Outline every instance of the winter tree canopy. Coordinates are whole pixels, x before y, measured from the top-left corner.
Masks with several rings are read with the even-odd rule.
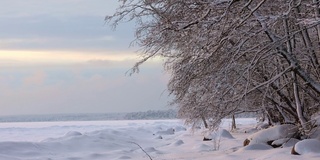
[[[320,53],[319,49],[320,43],[320,5],[318,0],[289,0],[285,1],[263,0],[119,0],[119,7],[113,15],[106,17],[106,21],[116,27],[120,22],[136,21],[135,43],[142,47],[142,59],[133,67],[132,72],[139,72],[138,67],[144,62],[151,58],[158,56],[165,59],[164,68],[172,74],[167,88],[176,97],[172,103],[177,104],[180,117],[185,118],[188,123],[195,123],[204,120],[213,128],[219,124],[221,119],[236,114],[246,112],[258,112],[266,115],[270,123],[293,123],[300,126],[306,132],[313,127],[310,118],[314,113],[319,112],[320,104]]]

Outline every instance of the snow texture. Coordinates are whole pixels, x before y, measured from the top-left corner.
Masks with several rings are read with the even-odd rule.
[[[230,134],[230,132],[225,129],[218,129],[220,130],[210,133],[204,137],[211,139],[218,139],[222,138],[233,139],[235,138]]]
[[[289,147],[293,147],[298,141],[299,143],[299,140],[294,138],[281,138],[283,139],[279,139],[272,142],[272,145],[275,146]]]
[[[191,126],[184,126],[183,122],[179,120],[136,120],[132,121],[115,121],[57,122],[44,122],[38,123],[34,122],[24,123],[0,123],[0,160],[126,160],[130,159],[135,160],[140,160],[149,159],[145,152],[146,152],[155,160],[210,160],[214,157],[215,160],[222,160],[257,159],[261,160],[278,159],[299,159],[318,160],[320,155],[316,154],[305,154],[297,156],[290,154],[291,147],[277,148],[273,148],[265,144],[254,144],[244,147],[242,145],[243,140],[251,134],[243,132],[231,132],[233,138],[228,137],[230,133],[228,131],[229,126],[226,122],[217,133],[221,133],[222,141],[202,141],[204,134],[202,129],[198,130],[190,131]],[[239,130],[248,130],[255,127],[256,122],[255,119],[237,119],[238,126]],[[302,142],[296,145],[297,149],[300,153]],[[310,144],[317,147],[315,143],[307,142]],[[162,133],[160,136],[153,133]],[[214,148],[219,144],[219,149]],[[310,149],[307,151],[314,151]]]
[[[296,144],[294,148],[297,153],[301,155],[311,153],[318,153],[320,156],[320,141],[315,139],[307,139],[303,140],[297,143]]]
[[[252,144],[247,146],[246,145],[243,149],[242,147],[242,151],[245,150],[266,150],[274,148],[270,146],[265,144]]]
[[[289,124],[285,124],[283,125],[279,125],[271,127],[267,129],[261,130],[250,136],[246,139],[250,140],[250,144],[267,143],[267,142],[276,140],[284,138],[291,138],[296,133],[298,129],[296,126]]]

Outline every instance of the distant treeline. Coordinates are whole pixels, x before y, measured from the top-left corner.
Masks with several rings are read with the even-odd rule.
[[[92,113],[70,114],[57,114],[35,115],[24,115],[4,116],[0,116],[0,122],[39,122],[62,121],[93,121],[116,120],[146,120],[169,119],[177,119],[177,110],[171,109],[167,110],[152,110],[140,112],[120,113]],[[236,115],[236,118],[255,117],[257,116],[255,112],[251,112],[249,113],[244,113]],[[229,118],[231,117],[226,117]]]
[[[22,115],[4,116],[0,116],[0,122],[40,122],[61,121],[94,121],[115,120],[135,120],[154,119],[152,120],[161,119],[175,119],[177,114],[178,113],[174,110],[170,109],[169,110],[165,110],[157,111],[151,110],[143,112],[120,113],[92,113],[70,114],[56,114],[34,115]]]
[[[170,110],[161,110],[155,111],[151,110],[144,112],[137,112],[127,113],[124,117],[124,119],[131,120],[148,119],[176,119],[177,117],[177,111],[172,109],[168,109]]]

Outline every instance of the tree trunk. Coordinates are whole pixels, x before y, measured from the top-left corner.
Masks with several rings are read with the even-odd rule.
[[[201,118],[204,124],[205,128],[208,128],[208,125],[204,116],[201,117]]]
[[[233,113],[232,118],[232,126],[231,130],[235,130],[236,129],[236,125],[235,116]]]
[[[307,129],[306,126],[306,120],[303,115],[303,112],[300,100],[298,87],[297,84],[297,78],[295,73],[293,72],[292,71],[293,80],[294,96],[296,104],[296,108],[298,116],[300,123],[305,131]]]
[[[316,4],[315,7],[315,18],[317,21],[320,17],[319,1],[320,0],[313,0],[313,3]],[[316,29],[317,29],[318,36],[318,40],[320,43],[320,25],[318,25]]]
[[[299,95],[298,84],[297,85],[298,81],[295,72],[292,72],[293,84],[294,97],[296,105],[296,112],[298,116],[299,121],[302,126],[305,131],[306,129],[306,121],[303,115],[303,111]],[[289,29],[288,20],[286,17],[284,20],[284,26],[288,40],[287,38],[287,51],[288,55],[290,55],[294,58],[295,58],[295,54],[294,56],[292,52],[292,47],[289,38]],[[311,53],[314,53],[314,49],[313,51],[312,46],[310,39],[310,38],[308,35],[307,30],[303,30],[305,31],[302,31],[303,38],[305,39],[307,48],[309,48],[310,51],[311,49]]]

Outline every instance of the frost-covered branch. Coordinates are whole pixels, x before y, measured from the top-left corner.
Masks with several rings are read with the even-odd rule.
[[[203,123],[203,119],[207,119],[209,127],[215,128],[222,119],[240,111],[263,111],[269,118],[272,123],[282,123],[289,122],[304,123],[297,118],[303,114],[307,122],[316,110],[314,106],[318,106],[320,93],[320,73],[319,69],[320,45],[320,24],[319,17],[320,13],[318,0],[291,1],[253,0],[244,1],[234,0],[216,0],[210,1],[180,0],[176,1],[170,0],[159,1],[147,0],[119,0],[122,4],[114,15],[107,17],[107,21],[115,26],[122,21],[135,20],[137,25],[135,42],[141,47],[141,60],[134,65],[130,73],[139,72],[139,66],[152,57],[161,56],[164,60],[164,67],[171,75],[168,85],[168,90],[175,97],[171,103],[177,105],[180,117],[185,118],[186,122],[195,124]],[[297,107],[299,99],[301,110]],[[294,77],[290,73],[294,73],[298,76]]]

